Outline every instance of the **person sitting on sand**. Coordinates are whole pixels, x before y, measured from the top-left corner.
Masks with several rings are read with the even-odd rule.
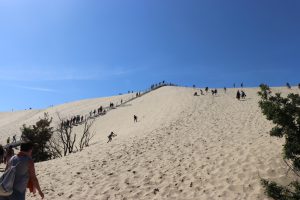
[[[196,93],[195,91],[194,96],[198,96],[197,91]]]
[[[114,105],[111,101],[110,106],[111,109],[112,107],[113,109]]]
[[[109,139],[107,143],[111,142],[112,141],[112,137],[118,136],[112,132],[111,132],[109,136],[108,135],[108,139]]]
[[[212,94],[213,95],[217,95],[217,89],[213,90],[211,90]]]
[[[241,98],[244,99],[245,99],[246,95],[244,91],[242,89],[241,94]]]
[[[237,99],[240,100],[241,95],[238,89],[236,96]]]
[[[138,117],[135,115],[134,116],[134,122],[137,122]]]
[[[36,189],[43,200],[44,196],[44,195],[40,187],[39,182],[36,176],[34,164],[32,157],[33,144],[28,142],[26,143],[22,143],[20,148],[20,152],[15,156],[12,157],[7,164],[6,169],[8,169],[12,166],[16,166],[17,165],[16,169],[14,182],[13,187],[13,192],[10,196],[4,197],[0,197],[0,200],[25,200],[25,195],[27,186],[29,188],[31,192],[35,193]]]

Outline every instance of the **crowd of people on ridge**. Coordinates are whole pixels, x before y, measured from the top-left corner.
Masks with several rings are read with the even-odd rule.
[[[236,98],[239,100],[241,99],[245,99],[247,95],[246,94],[243,90],[240,91],[239,89],[236,94]],[[218,90],[216,89],[211,89],[211,93],[214,97],[215,96],[218,94]],[[207,94],[209,90],[209,87],[205,87],[204,89],[206,93]],[[200,94],[203,95],[205,94],[203,92],[201,88],[200,90]],[[224,88],[224,93],[228,92],[227,91],[227,89],[225,86]],[[198,93],[196,92],[194,92],[194,96],[198,96]],[[244,84],[242,82],[241,84],[241,88],[243,88]],[[235,89],[236,84],[235,86],[235,83],[233,85]],[[197,86],[193,85],[193,89],[194,88]],[[299,85],[299,90],[300,88],[300,83]]]

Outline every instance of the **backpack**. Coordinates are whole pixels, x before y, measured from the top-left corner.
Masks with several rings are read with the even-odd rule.
[[[15,177],[16,172],[16,168],[19,163],[15,164],[17,165],[12,165],[4,172],[0,178],[0,196],[10,196],[13,192],[13,188]]]

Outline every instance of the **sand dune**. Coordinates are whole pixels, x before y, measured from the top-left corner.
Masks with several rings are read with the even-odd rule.
[[[96,133],[91,146],[78,153],[62,158],[36,164],[39,180],[45,194],[45,199],[86,199],[90,200],[121,199],[178,199],[182,200],[197,199],[250,199],[267,199],[260,184],[260,177],[267,178],[286,183],[295,177],[290,173],[286,176],[287,168],[283,162],[281,152],[283,140],[270,137],[268,133],[272,126],[261,113],[258,104],[257,88],[245,88],[247,96],[246,101],[236,101],[235,96],[236,89],[229,89],[225,95],[220,89],[218,95],[193,96],[195,89],[176,87],[164,87],[147,94],[96,119],[93,129]],[[5,134],[5,129],[16,130],[21,123],[35,121],[43,111],[26,111],[18,113],[0,113],[0,134]],[[57,110],[67,116],[76,113],[85,113],[102,101],[107,102],[111,101],[118,96],[104,99],[87,100],[58,106],[46,110],[53,113]],[[107,143],[107,136],[111,130],[118,135],[111,143]],[[272,89],[287,94],[290,90],[283,88]],[[138,123],[133,123],[133,114],[139,116]],[[29,194],[27,199],[40,199]],[[293,88],[292,92],[299,93],[299,89]],[[76,131],[81,132],[79,127]],[[30,118],[26,119],[27,114]]]
[[[125,94],[111,97],[103,98],[87,99],[55,106],[40,110],[33,110],[9,112],[0,113],[0,142],[5,143],[8,136],[12,136],[16,134],[18,138],[21,134],[20,128],[24,124],[29,125],[33,125],[37,121],[44,116],[44,113],[48,113],[50,117],[53,117],[53,125],[55,125],[59,122],[58,118],[57,113],[64,119],[70,118],[75,115],[84,115],[82,116],[88,115],[90,111],[96,109],[101,106],[105,107],[109,106],[109,103],[112,102],[115,104],[120,104],[121,99],[124,101],[132,98],[136,94]]]

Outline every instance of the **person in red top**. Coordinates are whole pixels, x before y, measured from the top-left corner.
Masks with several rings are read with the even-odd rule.
[[[13,194],[7,197],[0,197],[0,200],[25,200],[26,187],[27,188],[29,188],[30,192],[36,193],[34,192],[38,189],[39,194],[43,200],[44,196],[44,195],[41,189],[38,180],[36,176],[34,164],[32,157],[33,144],[29,142],[26,142],[21,144],[21,148],[19,153],[11,158],[8,162],[6,168],[8,168],[11,166],[16,166],[16,171],[14,183],[13,188]]]

